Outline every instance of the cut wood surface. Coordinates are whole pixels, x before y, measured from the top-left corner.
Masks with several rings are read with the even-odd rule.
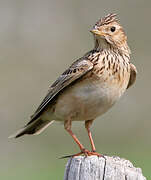
[[[123,159],[118,157],[112,157],[106,156],[102,157],[92,156],[87,157],[81,156],[76,156],[78,157],[70,158],[67,163],[64,178],[64,180],[146,180],[146,179],[142,174],[142,172],[140,168],[138,168],[134,167],[132,163],[128,160]]]

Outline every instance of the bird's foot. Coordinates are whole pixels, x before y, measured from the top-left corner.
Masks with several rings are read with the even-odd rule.
[[[104,156],[94,151],[90,151],[86,149],[83,149],[81,152],[71,155],[61,157],[60,159],[69,158],[78,156],[83,155],[87,157],[90,156],[94,155],[99,157],[103,157]]]
[[[88,151],[88,156],[90,156],[94,155],[99,157],[103,157],[104,156],[100,154],[95,151]]]
[[[90,151],[86,149],[85,149],[83,150],[82,150],[81,154],[84,154],[87,158],[87,156],[91,156],[95,155],[96,156],[101,157],[103,156],[95,151]]]

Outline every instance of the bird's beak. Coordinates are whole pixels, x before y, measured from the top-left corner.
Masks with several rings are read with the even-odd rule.
[[[93,28],[95,29],[90,30],[90,32],[96,35],[102,36],[106,35],[105,34],[97,29]]]

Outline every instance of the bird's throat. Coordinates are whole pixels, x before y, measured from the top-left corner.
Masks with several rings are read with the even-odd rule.
[[[94,37],[95,49],[100,50],[106,49],[110,49],[110,47],[111,45],[107,42],[105,38],[100,38]]]
[[[121,53],[126,55],[129,56],[130,54],[130,50],[127,44],[127,42],[123,43],[120,47],[119,45],[117,46],[108,42],[106,39],[101,37],[102,38],[98,37],[94,37],[94,46],[95,44],[94,48],[98,51],[107,50],[112,51],[112,50],[117,53]]]

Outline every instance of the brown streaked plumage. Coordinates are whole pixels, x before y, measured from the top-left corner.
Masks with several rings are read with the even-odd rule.
[[[96,118],[104,113],[115,104],[115,103],[128,88],[134,84],[136,77],[136,67],[130,63],[130,50],[127,44],[127,38],[124,31],[122,26],[118,22],[116,14],[110,14],[102,18],[96,23],[91,32],[93,33],[94,39],[94,49],[85,54],[84,56],[76,61],[54,82],[50,88],[48,93],[40,105],[35,112],[31,117],[31,119],[27,125],[11,137],[19,137],[25,134],[39,134],[55,120],[64,122],[64,126],[66,130],[72,137],[79,147],[81,152],[75,155],[83,153],[86,155],[100,155],[95,152],[95,148],[90,129],[91,125]],[[71,129],[72,121],[85,121],[85,127],[87,130],[91,145],[93,151],[87,151],[84,147],[76,137],[73,133]]]
[[[96,22],[95,26],[99,27],[105,25],[107,25],[113,22],[117,22],[118,21],[117,16],[116,14],[109,14],[103,18],[100,18],[100,20]]]

